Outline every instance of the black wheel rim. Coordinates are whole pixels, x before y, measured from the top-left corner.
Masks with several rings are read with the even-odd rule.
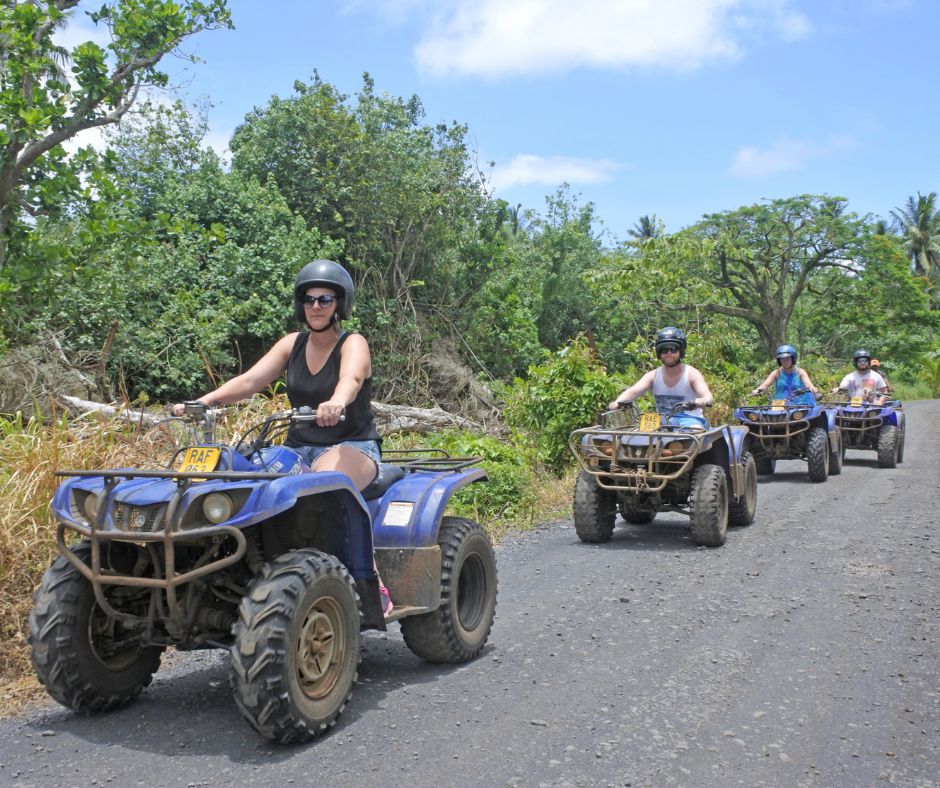
[[[469,631],[475,629],[480,623],[484,614],[487,585],[486,568],[480,556],[475,552],[466,557],[461,568],[457,586],[456,610],[458,619],[462,628]]]
[[[119,621],[106,615],[99,605],[95,603],[89,616],[88,625],[88,641],[92,654],[105,668],[116,672],[124,670],[134,664],[138,659],[142,649],[138,644],[121,645],[121,636],[125,631]]]

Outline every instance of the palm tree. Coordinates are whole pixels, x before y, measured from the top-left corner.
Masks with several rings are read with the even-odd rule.
[[[632,238],[644,241],[660,237],[664,234],[664,227],[662,222],[654,213],[652,216],[646,215],[642,216],[634,227],[627,232]]]
[[[917,198],[909,197],[904,207],[890,212],[904,241],[907,253],[912,262],[915,274],[926,277],[930,280],[935,280],[940,269],[940,212],[936,208],[937,195],[935,191],[926,196],[918,193]]]

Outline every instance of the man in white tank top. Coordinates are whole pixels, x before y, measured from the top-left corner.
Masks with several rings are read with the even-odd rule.
[[[713,397],[701,371],[682,362],[686,347],[686,337],[679,328],[667,327],[656,333],[655,348],[657,356],[662,362],[662,366],[647,373],[636,383],[623,391],[609,407],[615,409],[620,401],[635,401],[644,394],[652,390],[658,412],[665,418],[677,403],[693,400],[697,407],[693,410],[685,411],[673,416],[670,422],[673,426],[707,427],[708,423],[703,414],[702,407],[713,405]]]

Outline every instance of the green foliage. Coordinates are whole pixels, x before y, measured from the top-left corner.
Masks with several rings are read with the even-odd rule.
[[[742,319],[754,326],[766,351],[770,353],[789,336],[789,322],[803,293],[812,288],[819,276],[832,269],[852,270],[851,261],[859,256],[866,225],[854,214],[846,211],[846,200],[837,197],[802,195],[787,199],[780,199],[708,216],[688,233],[711,242],[705,261],[706,278],[717,287],[717,296],[700,305],[701,310]]]
[[[932,398],[940,398],[940,348],[925,357],[923,361],[923,366],[921,378],[929,387]]]
[[[489,474],[486,482],[467,485],[457,492],[450,503],[455,514],[468,516],[475,520],[520,519],[532,520],[537,514],[538,502],[535,497],[538,464],[534,449],[518,435],[507,441],[492,436],[480,435],[464,431],[456,431],[426,436],[425,445],[446,450],[451,456],[477,456],[482,458],[481,467]]]
[[[33,216],[47,216],[51,206],[57,206],[81,190],[73,163],[65,158],[60,144],[86,129],[117,122],[131,106],[142,85],[165,86],[169,77],[158,69],[159,61],[189,36],[204,29],[232,26],[225,0],[113,0],[89,15],[93,24],[106,26],[111,40],[104,48],[90,41],[81,43],[69,52],[53,43],[53,34],[67,23],[67,12],[78,5],[78,0],[43,3],[12,0],[0,4],[0,41],[4,42],[0,64],[0,193],[0,270],[4,268],[10,242],[22,236],[21,213],[26,210]]]
[[[905,250],[917,275],[923,277],[935,287],[940,277],[940,213],[937,209],[937,195],[935,191],[925,195],[918,192],[917,198],[909,197],[904,207],[891,212],[894,221],[901,234]]]
[[[131,397],[145,390],[155,399],[172,399],[197,394],[255,360],[293,325],[292,284],[296,270],[312,258],[339,254],[339,244],[324,239],[288,209],[276,188],[222,169],[214,153],[200,150],[198,142],[203,127],[180,107],[143,107],[141,119],[115,135],[97,186],[111,198],[91,204],[83,216],[57,229],[65,235],[53,244],[54,234],[47,231],[33,235],[34,256],[61,254],[58,264],[46,270],[32,300],[43,309],[32,318],[31,327],[67,331],[72,351],[95,351],[102,347],[114,322],[118,326],[109,366]],[[161,156],[167,137],[173,137],[176,155]],[[130,159],[139,163],[139,168],[126,165]]]
[[[505,415],[511,425],[530,434],[537,446],[539,460],[555,471],[560,470],[568,460],[568,438],[572,430],[596,422],[596,417],[622,388],[617,381],[609,377],[596,359],[586,339],[580,336],[544,363],[529,368],[527,379],[517,380],[510,396]]]
[[[356,313],[380,363],[378,387],[383,396],[421,388],[414,360],[433,347],[426,320],[434,320],[442,330],[461,330],[455,318],[495,265],[491,255],[500,247],[488,222],[493,218],[467,148],[467,128],[459,124],[426,125],[421,102],[415,95],[406,100],[376,93],[372,79],[365,74],[362,89],[351,99],[315,75],[310,84],[296,82],[290,99],[272,98],[268,105],[251,113],[231,140],[234,173],[274,184],[290,209],[303,217],[309,227],[343,243],[343,262],[350,267],[364,297]]]

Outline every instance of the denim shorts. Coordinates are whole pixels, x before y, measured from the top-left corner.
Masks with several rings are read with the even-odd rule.
[[[689,413],[681,413],[672,417],[669,421],[669,425],[676,427],[700,427],[708,429],[709,425],[706,419]]]
[[[378,443],[374,440],[348,440],[334,445],[341,445],[349,447],[358,451],[371,459],[378,465],[382,460]],[[311,467],[321,455],[333,447],[333,445],[303,445],[290,447],[301,456],[304,462]]]

